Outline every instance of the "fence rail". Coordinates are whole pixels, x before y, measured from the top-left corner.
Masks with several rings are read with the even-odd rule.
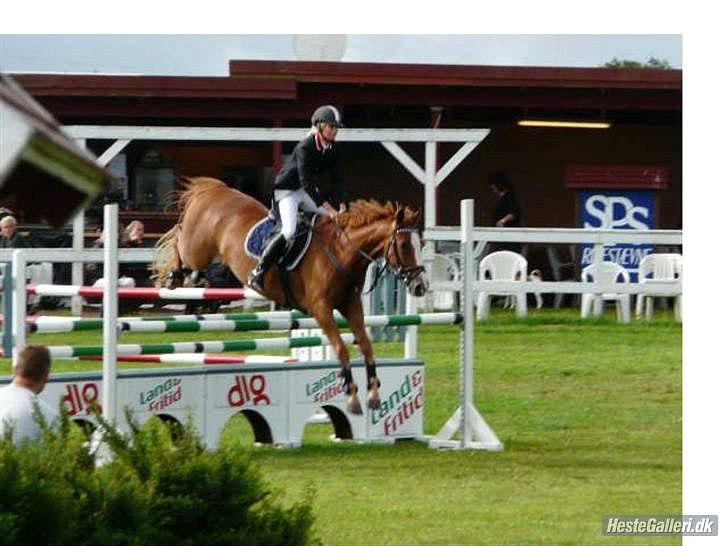
[[[631,244],[682,245],[682,230],[632,230],[610,229],[562,228],[497,228],[475,227],[472,233],[472,241],[501,242],[540,243],[553,244],[576,244],[581,243],[603,245],[622,243]],[[426,228],[424,235],[426,240],[435,241],[460,241],[460,226],[438,226],[431,228]]]
[[[473,241],[484,242],[508,242],[558,244],[595,244],[595,262],[603,261],[603,246],[623,243],[626,244],[682,245],[682,230],[631,230],[609,229],[557,228],[495,228],[475,227],[470,234]],[[645,283],[609,283],[566,281],[499,281],[479,280],[473,282],[473,289],[496,294],[500,291],[535,293],[570,293],[574,294],[595,293],[646,294],[662,296],[676,296],[682,294],[682,280],[677,278],[674,282],[664,281],[649,281]],[[439,226],[425,230],[425,239],[433,241],[461,242],[461,226]],[[432,281],[429,288],[438,291],[459,291],[462,287],[461,281]]]

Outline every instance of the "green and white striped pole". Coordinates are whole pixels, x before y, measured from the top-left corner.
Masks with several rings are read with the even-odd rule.
[[[122,332],[146,332],[153,333],[215,331],[268,331],[319,328],[315,319],[301,314],[301,318],[283,318],[228,320],[175,320],[171,321],[121,320],[118,323]],[[427,313],[407,315],[375,315],[363,317],[365,326],[405,326],[429,324],[448,325],[459,324],[462,320],[461,313]],[[103,329],[103,321],[95,319],[42,321],[29,324],[30,333],[55,333]],[[338,327],[345,328],[349,326],[348,321],[340,317],[334,319]]]
[[[314,336],[299,338],[268,338],[245,340],[220,341],[181,342],[158,344],[120,344],[115,347],[115,353],[119,355],[192,353],[214,353],[267,350],[288,349],[296,347],[309,347],[331,344],[326,336]],[[104,347],[96,345],[90,346],[62,346],[48,346],[52,358],[73,358],[87,356],[95,356],[104,354]],[[346,333],[342,335],[342,339],[347,346],[356,343],[353,334]]]

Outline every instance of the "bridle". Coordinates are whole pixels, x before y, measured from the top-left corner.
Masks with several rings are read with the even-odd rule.
[[[395,276],[403,281],[407,286],[419,276],[425,269],[423,265],[407,266],[403,264],[397,243],[397,235],[401,233],[419,233],[416,228],[399,227],[393,231],[383,255],[387,264],[386,258],[393,246],[396,263],[392,268]]]
[[[413,266],[408,266],[404,265],[397,244],[397,236],[401,233],[417,233],[418,229],[407,227],[398,227],[393,230],[385,248],[383,254],[384,259],[382,264],[377,267],[370,288],[362,293],[365,294],[370,293],[376,286],[387,268],[391,268],[396,277],[401,280],[408,286],[425,270],[424,266],[419,265]],[[317,236],[317,240],[322,249],[339,271],[349,278],[352,283],[356,280],[346,268],[342,265],[338,259],[324,243]],[[377,261],[377,259],[354,244],[348,234],[334,221],[335,229],[347,239],[356,252],[371,264]],[[393,246],[396,262],[394,266],[390,265],[387,260],[387,256],[392,248]]]

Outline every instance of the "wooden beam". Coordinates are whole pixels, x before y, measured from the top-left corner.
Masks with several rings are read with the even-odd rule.
[[[189,127],[135,126],[113,126],[71,125],[64,128],[73,138],[99,139],[158,140],[168,140],[183,141],[187,140],[208,141],[298,141],[307,135],[309,128],[247,127]],[[337,141],[352,142],[480,142],[489,134],[489,129],[360,129],[348,128],[339,130]]]
[[[425,176],[425,172],[399,145],[394,142],[381,142],[382,146],[394,156],[400,163],[403,166],[421,183],[425,184],[426,180]]]
[[[479,143],[475,142],[466,142],[438,171],[435,178],[435,182],[437,185],[441,184],[444,180],[472,151]]]

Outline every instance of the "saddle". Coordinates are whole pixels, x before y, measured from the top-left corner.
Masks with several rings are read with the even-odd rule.
[[[299,212],[296,231],[293,240],[278,263],[278,267],[287,271],[291,271],[296,268],[310,245],[317,216],[315,213],[305,213]],[[254,259],[259,259],[268,242],[280,232],[281,226],[277,218],[270,214],[251,228],[246,237],[244,244],[245,252]]]

